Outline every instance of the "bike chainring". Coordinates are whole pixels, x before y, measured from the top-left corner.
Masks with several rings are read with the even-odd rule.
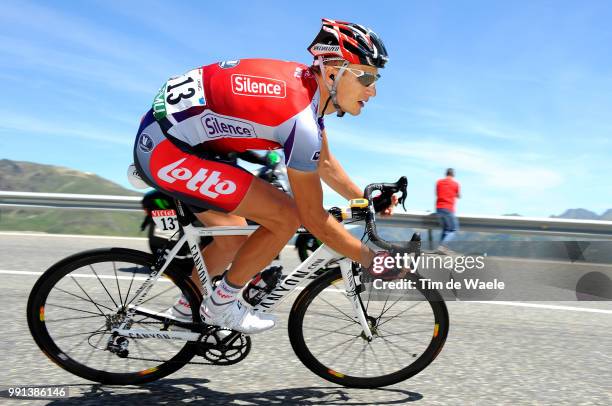
[[[238,332],[221,328],[215,327],[202,336],[201,341],[197,343],[196,353],[204,358],[212,364],[222,366],[235,364],[243,360],[249,353],[251,349],[251,341],[250,337]]]

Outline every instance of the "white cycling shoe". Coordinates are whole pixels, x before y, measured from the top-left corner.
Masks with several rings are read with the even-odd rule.
[[[191,308],[189,303],[185,297],[181,295],[174,305],[166,310],[164,313],[179,320],[180,321],[188,323],[193,322]],[[218,330],[216,339],[210,335],[206,340],[206,342],[213,343],[217,343],[217,341],[223,339],[231,334],[231,331],[227,330]],[[189,331],[188,329],[176,326],[172,326],[172,331]]]
[[[181,295],[175,304],[164,312],[166,314],[179,320],[183,322],[193,322],[191,308],[189,303],[183,295]]]
[[[221,312],[217,313],[211,310],[217,310],[220,306],[209,306],[207,302],[202,304],[200,311],[200,315],[205,323],[229,329],[247,334],[257,334],[271,329],[275,327],[277,318],[274,315],[253,310],[248,308],[237,299],[232,303],[221,307]]]

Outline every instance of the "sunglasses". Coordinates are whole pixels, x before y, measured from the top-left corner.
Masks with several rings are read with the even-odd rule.
[[[350,68],[345,66],[344,69],[352,73],[363,86],[368,87],[372,86],[381,76],[380,74],[374,74],[358,69]]]

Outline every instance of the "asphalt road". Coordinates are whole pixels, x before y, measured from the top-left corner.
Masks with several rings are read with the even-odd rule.
[[[0,404],[16,405],[49,404],[178,404],[183,403],[259,405],[264,404],[341,404],[356,405],[413,404],[422,405],[557,404],[612,405],[612,306],[610,302],[531,302],[493,303],[449,302],[451,329],[445,348],[432,365],[408,381],[380,390],[349,389],[326,382],[306,369],[293,353],[286,333],[287,303],[280,308],[281,325],[275,330],[253,338],[253,351],[245,360],[235,366],[221,367],[190,365],[162,380],[138,387],[101,386],[69,374],[47,359],[31,339],[25,318],[27,297],[40,272],[67,255],[86,249],[113,246],[146,249],[146,240],[34,235],[0,233],[0,319],[2,326],[0,357],[2,368]],[[6,398],[8,388],[16,386],[45,386],[69,385],[71,397],[61,400],[18,400]],[[296,264],[295,252],[286,248],[281,257],[284,264]]]

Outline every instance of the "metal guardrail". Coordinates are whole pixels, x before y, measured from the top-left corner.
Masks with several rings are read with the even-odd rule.
[[[458,217],[462,231],[516,234],[559,236],[583,238],[612,239],[612,221],[575,220],[571,219],[541,218],[510,216],[480,216],[460,215]],[[0,191],[0,206],[76,209],[142,211],[140,204],[141,197],[136,196],[132,197],[120,196],[20,192],[9,191]],[[395,214],[391,217],[378,217],[379,226],[404,227],[432,230],[440,228],[436,214],[428,212],[416,211]]]
[[[0,191],[0,206],[8,206],[19,207],[26,206],[30,207],[47,208],[80,209],[107,210],[136,211],[143,211],[140,202],[143,197],[135,196],[131,197],[125,196],[101,195],[77,194],[47,193],[21,192],[11,191]]]
[[[547,218],[539,218],[515,216],[487,216],[457,215],[461,230],[466,231],[511,234],[522,234],[587,238],[608,239],[612,240],[612,221],[605,221]],[[378,222],[382,225],[421,228],[430,230],[440,228],[438,217],[435,213],[427,212],[410,211],[406,213],[399,213],[389,218]]]

